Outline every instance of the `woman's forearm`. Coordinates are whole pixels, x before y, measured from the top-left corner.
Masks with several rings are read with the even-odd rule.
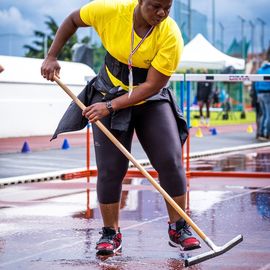
[[[157,71],[154,67],[150,67],[147,77],[146,81],[144,83],[140,84],[134,89],[133,90],[130,97],[128,93],[112,100],[112,106],[114,110],[117,110],[125,108],[133,105],[145,100],[146,99],[156,94],[164,87],[165,87],[169,79],[169,76],[166,76]]]
[[[160,89],[156,89],[152,87],[146,82],[136,87],[132,92],[130,96],[129,93],[123,95],[112,100],[112,104],[113,110],[118,110],[126,108],[135,104],[139,103],[152,96],[158,93]]]

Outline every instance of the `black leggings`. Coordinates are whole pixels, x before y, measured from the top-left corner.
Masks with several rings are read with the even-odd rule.
[[[171,197],[183,195],[186,191],[186,178],[181,159],[182,148],[176,121],[169,103],[165,101],[154,101],[132,107],[132,117],[129,128],[126,132],[122,132],[114,130],[110,130],[110,117],[104,117],[101,121],[124,146],[130,153],[133,134],[135,129],[138,138],[150,161],[154,168],[159,173],[159,180],[161,185]],[[120,201],[122,182],[128,168],[129,161],[124,155],[107,137],[96,125],[93,125],[94,142],[98,172],[97,189],[97,193],[99,202],[105,204],[115,203]]]
[[[205,103],[206,109],[206,118],[210,118],[210,100],[201,100],[203,101],[198,101],[199,109],[200,117],[203,117],[203,106]]]

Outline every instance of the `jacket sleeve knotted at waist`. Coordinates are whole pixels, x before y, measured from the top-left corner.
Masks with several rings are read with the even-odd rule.
[[[61,119],[51,139],[51,140],[56,139],[59,134],[67,132],[77,131],[83,129],[88,123],[88,119],[83,116],[81,108],[73,101],[72,101]],[[93,102],[93,98],[97,95],[99,96],[95,100],[99,102],[104,102],[115,98],[126,93],[126,91],[121,89],[118,87],[114,87],[110,89],[104,89],[104,91],[98,90],[94,87],[96,80],[99,81],[99,77],[96,77],[90,81],[78,96],[78,99],[86,106],[90,106]],[[123,131],[127,130],[131,117],[131,107],[125,109],[117,111],[111,114],[111,128],[117,130]]]
[[[55,132],[51,139],[52,140],[57,138],[60,133],[76,131],[83,129],[87,124],[89,120],[82,115],[81,108],[73,101],[72,101],[60,121]],[[171,89],[169,88],[163,88],[158,94],[153,96],[146,100],[146,102],[165,101],[169,102],[173,111],[178,126],[179,134],[182,145],[184,144],[187,138],[188,134],[188,129],[187,124],[184,118],[183,114],[177,104]],[[96,94],[98,94],[100,98],[99,99],[100,102],[113,99],[120,95],[124,94],[126,92],[120,90],[116,87],[111,89],[111,91],[102,94],[93,87],[93,83],[95,82],[96,78],[89,82],[83,90],[78,96],[78,98],[81,102],[87,106],[91,105],[93,99]],[[128,129],[131,118],[131,114],[132,106],[124,109],[117,111],[111,114],[111,129],[122,131],[126,131]]]
[[[75,131],[77,131],[82,129],[87,125],[88,121],[83,115],[82,117],[82,111],[80,107],[73,101],[72,101],[60,121],[50,141],[57,138],[57,136],[61,133]],[[90,104],[94,94],[94,90],[92,86],[96,78],[93,78],[86,86],[83,90],[78,96],[78,98],[82,103],[86,105]]]

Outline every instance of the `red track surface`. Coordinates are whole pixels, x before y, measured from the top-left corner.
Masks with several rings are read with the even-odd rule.
[[[102,224],[95,193],[95,178],[91,178],[88,186],[85,179],[79,179],[68,181],[58,181],[12,186],[2,189],[0,203],[1,228],[0,235],[0,269],[10,270],[17,269],[66,269],[116,270],[139,269],[175,270],[184,269],[182,260],[188,256],[195,256],[210,250],[203,242],[201,249],[186,253],[170,247],[167,243],[167,215],[164,202],[160,195],[146,180],[131,178],[126,179],[123,188],[121,203],[121,228],[123,235],[123,249],[121,255],[108,258],[95,256],[95,243],[99,237],[98,233]],[[211,182],[206,178],[192,178],[190,182],[190,189],[188,200],[188,210],[192,219],[209,237],[216,244],[221,246],[239,234],[243,234],[245,240],[227,253],[189,268],[199,270],[243,270],[265,270],[270,268],[270,250],[269,246],[270,232],[270,179],[242,179],[241,178],[211,178]],[[84,218],[87,208],[87,193],[90,199],[89,219]],[[90,193],[86,192],[86,187],[90,188]]]
[[[111,270],[142,269],[147,270],[158,269],[178,270],[183,269],[183,259],[209,251],[208,247],[202,242],[202,249],[186,253],[168,246],[167,225],[168,219],[165,204],[160,194],[150,185],[146,179],[135,178],[139,176],[137,169],[131,169],[124,182],[121,203],[121,228],[124,238],[122,255],[109,258],[95,256],[95,243],[98,239],[102,221],[98,208],[95,179],[96,171],[92,171],[90,179],[84,178],[65,181],[56,181],[8,186],[0,190],[0,269],[10,270],[17,269],[47,269],[72,269]],[[270,177],[259,178],[261,173],[254,174],[246,172],[209,172],[200,172],[200,178],[197,172],[190,172],[190,188],[187,209],[192,219],[213,242],[218,245],[223,245],[237,235],[243,234],[245,240],[227,253],[189,268],[196,270],[245,270],[270,270],[270,250],[269,246],[270,232]],[[49,142],[50,136],[0,139],[0,153],[20,152],[23,144],[26,140],[33,151],[56,148],[60,148],[65,137],[72,146],[86,146],[86,134],[70,134],[60,136],[58,141]],[[234,132],[246,132],[247,124],[236,126],[216,127],[219,133]],[[77,177],[87,177],[86,172],[66,175],[66,179]],[[196,129],[192,129],[190,134],[194,136]],[[156,177],[156,172],[152,171],[151,176]],[[207,133],[208,129],[204,128],[202,132]]]
[[[22,147],[25,141],[30,147],[32,151],[44,150],[49,149],[61,149],[64,139],[68,139],[68,141],[73,147],[78,146],[86,146],[86,137],[85,133],[79,133],[73,134],[67,133],[69,134],[60,135],[57,140],[50,141],[51,136],[41,136],[10,138],[4,138],[0,139],[0,153],[8,153],[21,152]],[[244,124],[245,125],[239,125],[219,126],[215,127],[219,133],[238,132],[246,132],[248,125]],[[190,133],[193,137],[196,132],[197,128],[192,128]],[[207,128],[202,128],[202,130],[205,135],[210,134]],[[253,124],[253,130],[255,127]]]

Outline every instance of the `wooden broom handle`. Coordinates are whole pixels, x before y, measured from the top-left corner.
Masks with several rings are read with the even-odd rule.
[[[127,158],[130,162],[131,161],[134,165],[150,182],[161,194],[164,198],[178,213],[194,230],[203,240],[207,237],[200,229],[190,218],[181,208],[169,195],[154,179],[141,165],[129,152],[114,136],[98,119],[95,123],[112,142]],[[64,90],[83,111],[86,107],[72,92],[57,76],[54,76],[54,79],[59,86]]]

